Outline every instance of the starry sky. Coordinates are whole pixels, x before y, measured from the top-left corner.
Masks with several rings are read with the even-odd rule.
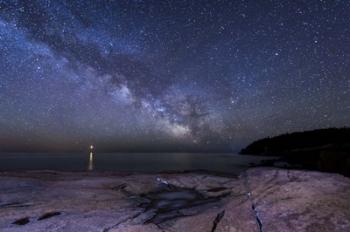
[[[350,126],[350,2],[341,0],[268,0],[264,1],[242,0],[104,0],[0,0],[0,150],[81,150],[94,143],[97,149],[108,151],[236,151],[256,139],[281,133],[319,128]]]

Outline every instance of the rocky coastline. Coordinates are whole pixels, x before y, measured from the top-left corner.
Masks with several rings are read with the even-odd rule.
[[[307,171],[270,168],[251,168],[237,177],[221,176],[203,173],[163,173],[153,174],[66,172],[43,171],[5,172],[0,173],[0,231],[8,232],[27,231],[85,231],[114,232],[161,231],[216,232],[225,231],[229,232],[304,231],[333,232],[350,231],[350,179],[341,175]]]

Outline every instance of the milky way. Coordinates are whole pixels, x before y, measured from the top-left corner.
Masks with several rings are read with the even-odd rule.
[[[31,150],[83,149],[92,142],[100,150],[159,151],[235,151],[255,139],[280,133],[318,128],[350,126],[350,2],[318,0],[279,1],[141,1],[45,0],[0,0],[0,150]]]

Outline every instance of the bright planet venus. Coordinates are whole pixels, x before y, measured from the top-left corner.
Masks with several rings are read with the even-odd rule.
[[[249,0],[207,0],[166,0],[162,1],[124,0],[97,1],[93,0],[0,0],[0,151],[35,151],[86,150],[92,143],[99,151],[236,151],[256,139],[288,132],[330,127],[350,126],[350,1],[336,0],[300,0],[296,1],[276,0],[257,1]]]

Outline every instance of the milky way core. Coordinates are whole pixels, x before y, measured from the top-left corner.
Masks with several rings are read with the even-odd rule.
[[[255,139],[287,132],[320,128],[350,126],[350,1],[309,0],[291,1],[271,0],[267,1],[231,0],[214,1],[180,0],[156,1],[130,0],[126,1],[64,0],[0,0],[0,150],[78,150],[94,144],[97,150],[126,151],[235,151]]]

